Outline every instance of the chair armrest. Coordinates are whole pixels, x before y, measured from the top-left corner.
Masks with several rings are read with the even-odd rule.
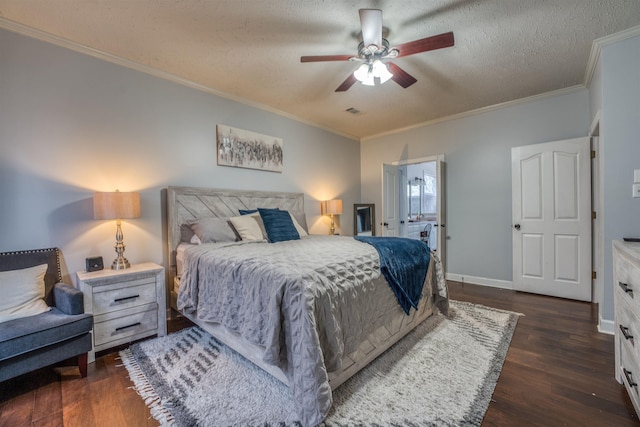
[[[60,282],[55,285],[53,290],[54,294],[54,303],[57,308],[65,314],[73,315],[85,313],[84,312],[83,292],[65,283]]]

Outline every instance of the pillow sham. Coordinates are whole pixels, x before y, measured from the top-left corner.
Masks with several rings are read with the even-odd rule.
[[[258,210],[261,217],[268,237],[268,241],[272,243],[291,240],[299,240],[300,236],[294,225],[292,217],[288,211],[276,209],[265,209],[259,208]]]
[[[289,212],[290,215],[294,226],[299,235],[300,238],[308,236],[308,234],[306,230],[300,225],[293,213]]]
[[[299,226],[308,234],[308,227],[306,219],[306,214],[303,212],[294,212],[296,213],[292,213],[292,215],[296,220]]]
[[[24,269],[0,272],[0,303],[0,322],[5,322],[10,320],[36,315],[51,310],[43,300],[45,289],[44,278],[48,265],[44,264],[37,266]]]
[[[304,213],[298,214],[300,213],[294,214],[289,211],[292,220],[297,232],[298,232],[300,238],[308,236],[308,233],[306,229],[307,226],[306,221],[306,217]],[[239,209],[240,215],[250,215],[258,212],[260,208],[256,209]],[[267,238],[266,231],[267,230],[263,230],[264,238]],[[280,210],[279,208],[275,208],[275,210]],[[300,222],[297,218],[296,217],[300,218]],[[262,209],[268,209],[267,207]],[[300,225],[303,223],[305,225]]]
[[[202,217],[191,221],[189,223],[190,228],[202,243],[232,242],[237,240],[234,232],[229,223],[227,218]]]
[[[229,220],[242,240],[265,240],[265,236],[262,230],[260,215],[256,213],[254,214],[243,215],[229,218]]]

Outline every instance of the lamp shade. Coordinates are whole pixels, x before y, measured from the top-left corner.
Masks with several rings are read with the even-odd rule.
[[[114,192],[95,192],[93,198],[93,203],[94,219],[100,220],[105,219],[121,219],[136,218],[140,217],[140,196],[139,192],[122,192],[116,191]]]
[[[334,200],[323,201],[321,205],[322,215],[339,215],[343,213],[342,200],[340,199],[332,199]]]

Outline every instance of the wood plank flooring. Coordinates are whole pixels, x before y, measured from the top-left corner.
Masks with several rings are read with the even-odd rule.
[[[614,380],[613,336],[597,333],[597,307],[591,304],[454,282],[449,282],[451,298],[522,313],[488,411],[482,426],[636,426],[640,424],[624,388]],[[131,383],[115,351],[97,358],[95,363],[90,364],[87,378],[80,377],[77,367],[46,368],[0,383],[0,426],[85,426],[157,426],[145,404],[131,387]],[[169,321],[169,331],[178,330],[188,325],[187,320]]]

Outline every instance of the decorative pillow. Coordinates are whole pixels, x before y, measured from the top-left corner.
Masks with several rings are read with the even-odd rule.
[[[228,223],[228,219],[224,218],[204,217],[189,222],[189,225],[194,233],[202,243],[230,242],[237,241],[236,236],[233,230]]]
[[[259,214],[250,214],[241,216],[233,217],[229,219],[235,229],[240,236],[242,240],[264,240],[265,238],[261,226],[261,220]]]
[[[288,211],[276,209],[259,209],[258,210],[266,231],[269,242],[273,243],[276,242],[300,239],[300,236],[294,225],[291,214]]]
[[[300,238],[308,236],[308,234],[306,230],[300,225],[293,213],[289,212],[290,215],[295,228],[298,233]]]
[[[308,227],[306,219],[306,214],[303,212],[294,212],[296,213],[292,213],[292,215],[296,220],[299,226],[308,234]]]
[[[51,310],[43,300],[45,291],[44,278],[48,265],[46,263],[41,265],[24,269],[0,272],[0,318],[0,322],[4,322],[10,320],[39,314]]]
[[[253,213],[257,213],[258,211],[258,209],[247,209],[249,210],[243,209],[239,209],[240,216],[241,215],[248,215]]]

